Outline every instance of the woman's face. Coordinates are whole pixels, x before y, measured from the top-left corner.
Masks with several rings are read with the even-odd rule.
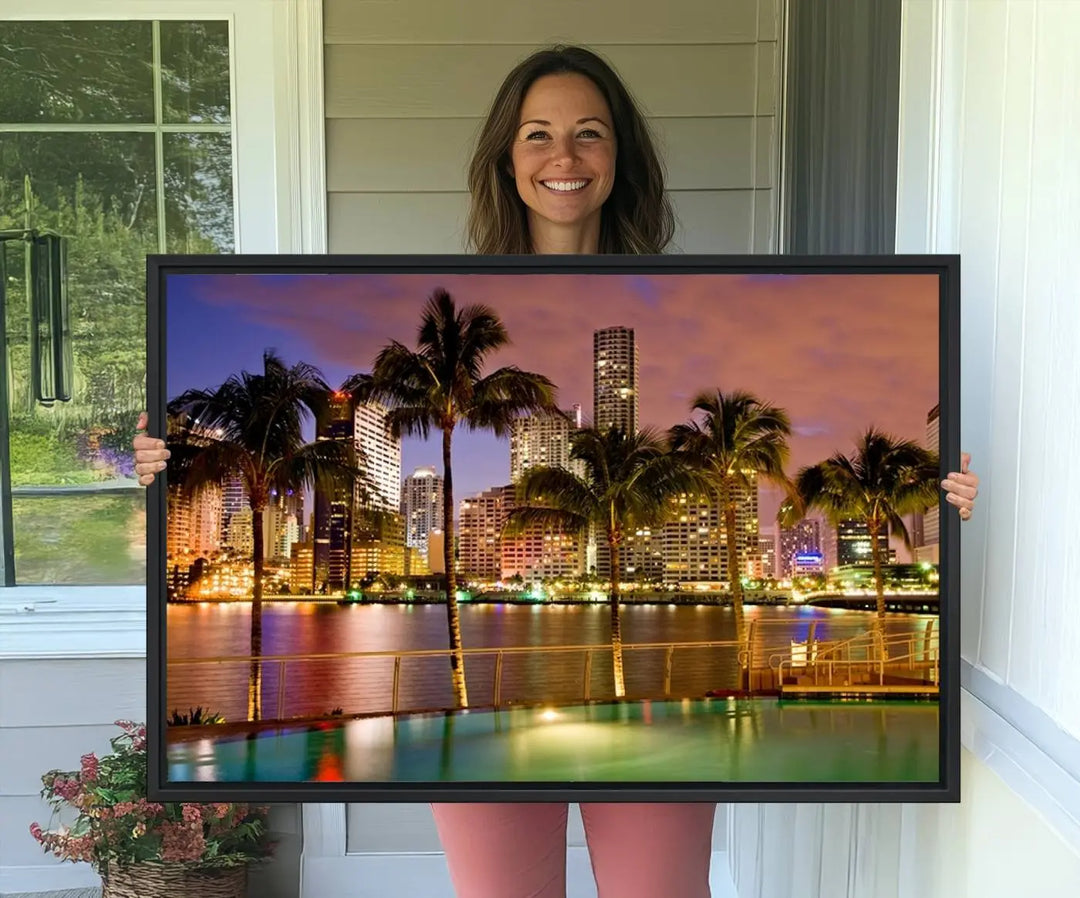
[[[616,144],[612,115],[602,94],[590,78],[576,74],[546,75],[532,84],[523,101],[511,152],[512,171],[520,197],[530,211],[529,219],[533,226],[544,223],[567,227],[598,224],[601,208],[611,193],[615,174]]]

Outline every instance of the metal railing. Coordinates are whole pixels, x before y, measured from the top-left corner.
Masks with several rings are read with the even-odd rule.
[[[815,640],[815,622],[810,622],[806,642],[791,640],[791,625],[807,626],[805,618],[783,618],[748,623],[745,639],[622,643],[627,675],[632,667],[627,656],[662,651],[662,666],[654,665],[649,672],[651,687],[635,698],[671,699],[677,649],[690,659],[692,651],[730,651],[728,674],[743,677],[738,683],[720,684],[693,692],[701,697],[717,687],[754,691],[748,671],[771,670],[776,676],[776,688],[782,687],[785,676],[825,676],[831,684],[837,670],[873,669],[881,678],[899,662],[909,659],[909,669],[938,665],[938,640],[932,626],[923,633],[882,634],[874,628],[845,639]],[[454,705],[439,707],[405,707],[401,699],[405,682],[420,690],[426,686],[422,673],[409,681],[406,669],[426,659],[450,659],[451,650],[442,649],[390,650],[169,659],[168,669],[204,670],[210,667],[276,665],[276,716],[268,720],[285,720],[290,698],[297,688],[290,675],[318,662],[393,661],[387,702],[385,689],[377,693],[375,708],[340,713],[391,714],[453,709]],[[593,674],[598,655],[607,666],[613,664],[613,647],[607,643],[542,646],[473,647],[461,649],[463,657],[494,659],[489,679],[471,666],[470,692],[475,682],[481,694],[490,689],[490,701],[470,703],[470,707],[496,708],[535,701],[527,697],[529,683],[527,674],[515,694],[506,695],[506,662],[524,656],[556,656],[576,653],[583,654],[578,683],[570,700],[588,702],[594,699]],[[211,706],[215,684],[207,685],[207,677],[199,676],[200,682],[186,688],[200,697],[199,707]],[[444,670],[428,679],[444,688],[450,682]],[[560,685],[572,684],[575,674],[559,671]],[[595,697],[616,698],[613,683]],[[710,679],[698,669],[689,676]],[[724,676],[724,665],[717,665],[718,675]],[[641,666],[633,669],[641,680]],[[240,683],[230,679],[227,689]],[[803,649],[797,658],[792,647]],[[367,698],[377,692],[369,688]]]
[[[921,666],[925,666],[931,674],[929,681],[935,685],[938,680],[937,673],[939,661],[936,648],[929,659],[923,651],[891,658],[843,659],[832,659],[824,661],[816,661],[808,667],[800,667],[799,677],[812,677],[813,685],[836,686],[835,671],[842,669],[846,676],[846,681],[839,685],[852,686],[852,672],[864,671],[878,676],[878,686],[885,686],[885,677],[887,673],[902,670],[913,672]],[[793,677],[795,672],[789,660],[779,662],[778,671],[779,686],[783,687],[785,667],[789,668]]]
[[[393,673],[389,706],[374,713],[398,714],[402,709],[400,698],[403,661],[425,658],[449,658],[453,653],[448,649],[398,651],[367,651],[336,653],[312,653],[285,655],[239,656],[173,659],[168,662],[168,668],[232,665],[277,664],[277,689],[276,720],[285,719],[290,669],[295,669],[295,665],[323,661],[345,661],[363,659],[393,659]],[[587,702],[592,699],[592,681],[593,659],[597,654],[613,657],[614,647],[609,643],[548,646],[519,646],[495,648],[462,648],[464,657],[494,656],[491,707],[503,707],[503,673],[506,658],[530,654],[551,654],[584,653],[580,700]],[[675,650],[735,649],[742,645],[737,640],[637,643],[622,643],[623,655],[650,650],[664,652],[662,683],[657,697],[670,697]]]

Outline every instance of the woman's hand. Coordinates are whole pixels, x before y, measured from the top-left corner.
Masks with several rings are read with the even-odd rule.
[[[166,468],[166,461],[170,456],[164,441],[151,437],[145,433],[148,423],[147,412],[142,412],[138,420],[137,433],[133,441],[135,460],[135,470],[140,484],[146,486],[152,483],[157,473]]]
[[[960,516],[963,521],[971,518],[975,499],[978,493],[979,477],[974,473],[969,471],[970,453],[961,453],[961,472],[953,472],[940,484],[946,492],[946,500],[958,507]]]

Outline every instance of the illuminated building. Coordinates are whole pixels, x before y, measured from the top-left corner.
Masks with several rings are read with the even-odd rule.
[[[581,463],[570,458],[570,441],[573,431],[582,427],[581,405],[575,405],[561,415],[550,413],[540,413],[519,417],[513,422],[510,438],[510,483],[518,483],[524,471],[533,466],[561,467],[583,476],[583,467]]]
[[[603,431],[615,426],[628,434],[636,433],[638,426],[639,398],[638,393],[639,359],[634,329],[625,327],[612,327],[595,331],[593,338],[594,399],[594,426]]]
[[[291,546],[290,555],[290,592],[295,595],[311,595],[313,590],[314,568],[314,546],[310,543],[295,543]]]
[[[429,536],[432,531],[443,529],[444,511],[444,482],[433,467],[418,467],[410,476],[405,479],[402,500],[402,510],[405,520],[406,531],[405,542],[407,546],[418,550],[423,557],[427,557]]]
[[[865,521],[853,520],[841,520],[836,528],[836,566],[863,565],[873,566],[874,561],[868,525]],[[890,549],[887,525],[878,536],[879,556],[882,562],[888,564],[895,560],[895,551]]]
[[[513,485],[506,485],[487,490],[476,496],[465,498],[460,504],[457,569],[467,578],[485,579],[498,579],[501,575],[501,532],[507,516],[515,503],[515,489]]]
[[[366,403],[356,406],[354,428],[356,445],[361,457],[361,464],[374,484],[376,494],[371,502],[374,507],[398,513],[401,506],[401,441],[390,434],[385,422],[387,408],[377,403]]]
[[[925,561],[936,564],[940,561],[939,545],[940,535],[939,506],[935,503],[921,515],[920,539],[915,540],[915,562]],[[926,430],[926,448],[935,453],[940,452],[940,406],[936,405],[928,414]]]
[[[824,548],[821,538],[821,521],[814,519],[803,519],[790,528],[781,528],[779,536],[780,550],[777,560],[778,577],[782,579],[791,577],[794,569],[793,562],[796,555],[801,554],[823,552]]]
[[[752,576],[758,579],[777,579],[777,563],[775,539],[773,535],[765,535],[759,534],[757,556],[753,561],[753,571]]]
[[[316,439],[351,442],[374,490],[369,503],[371,508],[398,514],[401,501],[400,461],[401,441],[391,436],[385,424],[386,407],[373,403],[356,404],[348,394],[336,393],[331,396],[329,415],[317,424]],[[360,510],[359,489],[333,495],[316,488],[314,516],[314,583],[316,591],[340,592],[349,588],[356,577],[351,563],[357,514]]]
[[[719,502],[712,496],[684,495],[672,500],[676,507],[663,526],[664,582],[670,584],[693,582],[730,582],[732,575],[729,571],[725,517]],[[759,535],[757,478],[754,472],[746,472],[752,487],[736,489],[735,529],[734,537],[739,569],[734,576],[752,576],[752,559],[758,552]]]
[[[169,556],[180,554],[208,557],[221,549],[222,492],[218,486],[209,486],[194,494],[170,482],[167,493],[167,552]]]

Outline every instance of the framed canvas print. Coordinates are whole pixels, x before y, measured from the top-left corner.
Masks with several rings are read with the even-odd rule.
[[[165,436],[172,457],[149,493],[148,680],[151,796],[159,800],[343,801],[416,800],[958,801],[959,797],[959,522],[939,484],[959,460],[959,259],[953,256],[817,257],[159,256],[148,261],[150,433]]]

